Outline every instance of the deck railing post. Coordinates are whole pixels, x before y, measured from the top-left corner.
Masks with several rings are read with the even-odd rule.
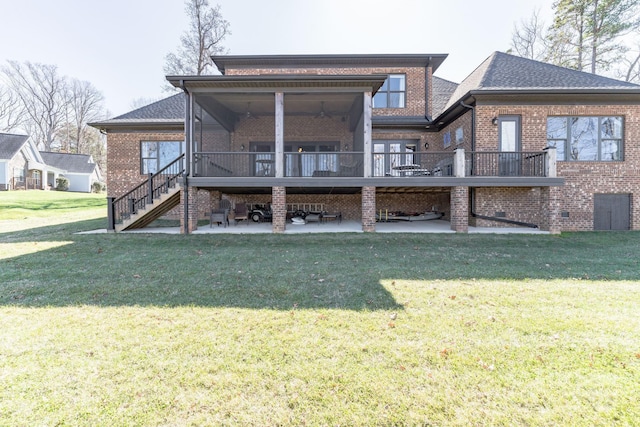
[[[115,208],[114,203],[115,197],[107,197],[107,220],[108,222],[107,227],[107,231],[115,231]]]
[[[148,182],[148,203],[151,204],[153,203],[154,196],[153,181],[153,174],[151,173],[149,173]]]
[[[454,150],[453,175],[456,177],[465,177],[465,152],[464,148],[457,148]]]

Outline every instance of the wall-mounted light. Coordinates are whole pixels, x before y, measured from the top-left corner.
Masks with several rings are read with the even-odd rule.
[[[349,149],[349,145],[347,144],[345,144],[344,149],[344,151],[348,151]]]
[[[492,120],[492,123],[495,127],[498,123],[498,117],[494,117]]]
[[[240,149],[240,151],[245,151],[245,145],[243,144],[241,144]]]

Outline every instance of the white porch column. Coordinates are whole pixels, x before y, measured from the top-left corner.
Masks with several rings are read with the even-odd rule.
[[[364,162],[364,177],[372,177],[373,173],[372,158],[373,160],[372,149],[372,92],[363,92],[363,128]]]
[[[275,95],[275,165],[275,177],[281,178],[284,177],[284,92],[276,92]]]
[[[48,170],[45,168],[43,168],[41,172],[41,189],[43,190],[47,190],[48,188],[47,182],[48,180]]]
[[[545,176],[548,177],[553,178],[557,177],[557,152],[555,147],[547,147],[543,150],[546,152],[545,172]]]
[[[453,173],[455,177],[465,177],[466,173],[465,172],[465,152],[464,148],[456,148],[454,151],[454,162],[453,166],[454,168]]]

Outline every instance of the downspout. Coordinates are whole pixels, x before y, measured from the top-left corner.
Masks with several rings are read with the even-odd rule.
[[[185,123],[184,127],[185,137],[185,160],[183,181],[184,203],[183,215],[184,227],[184,234],[189,234],[189,201],[188,178],[190,174],[191,158],[191,98],[189,93],[184,84],[184,80],[181,79],[179,86],[183,91],[185,95]]]
[[[425,111],[424,115],[426,120],[431,121],[431,117],[429,115],[430,112],[429,107],[429,70],[431,59],[431,57],[429,57],[429,61],[427,65],[425,67]]]
[[[469,195],[470,199],[470,209],[472,217],[492,221],[505,223],[533,228],[539,228],[539,226],[535,224],[518,221],[500,217],[495,217],[480,215],[475,212],[475,187],[470,187]],[[465,108],[472,110],[471,128],[471,151],[475,150],[476,141],[475,136],[475,132],[476,112],[474,106],[466,104],[461,100],[460,105]]]

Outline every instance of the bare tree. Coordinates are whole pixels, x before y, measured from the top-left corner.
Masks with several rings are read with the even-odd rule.
[[[101,117],[104,110],[104,97],[91,83],[73,79],[70,85],[69,98],[70,119],[66,121],[71,125],[74,131],[72,140],[76,153],[88,153],[85,151],[88,135],[92,133],[96,130],[87,126],[87,123],[94,121]]]
[[[546,31],[546,26],[544,22],[540,17],[540,9],[538,8],[533,11],[531,16],[528,20],[522,19],[519,24],[514,24],[511,46],[513,51],[519,56],[531,59],[543,61],[547,59],[548,54],[548,50]]]
[[[211,70],[212,66],[211,56],[222,53],[226,51],[222,43],[226,36],[230,34],[230,25],[223,17],[220,10],[220,6],[210,7],[208,0],[185,0],[186,12],[189,18],[189,28],[183,33],[177,53],[169,53],[166,57],[164,72],[169,75],[177,75],[181,74],[192,75],[200,75],[205,74]]]
[[[22,119],[21,106],[18,98],[6,87],[0,86],[0,131],[5,132],[11,132],[19,127]]]
[[[24,128],[43,150],[51,150],[56,134],[64,124],[68,100],[67,93],[67,80],[65,76],[60,76],[56,66],[26,62],[24,66],[15,61],[8,61],[8,65],[1,69],[8,83],[9,88],[19,101],[25,116]]]

